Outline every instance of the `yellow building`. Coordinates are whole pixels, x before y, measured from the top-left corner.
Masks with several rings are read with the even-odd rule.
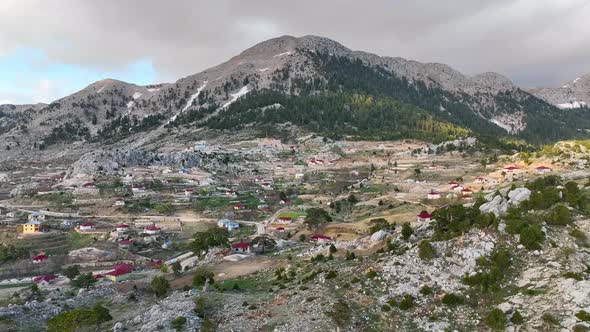
[[[37,221],[30,221],[26,223],[21,225],[18,225],[17,229],[19,233],[28,234],[37,233],[42,232],[43,228],[43,226],[41,222]]]

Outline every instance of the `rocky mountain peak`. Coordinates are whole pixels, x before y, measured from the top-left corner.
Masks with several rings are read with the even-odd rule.
[[[559,87],[546,87],[529,89],[529,92],[546,101],[562,109],[573,109],[583,107],[587,107],[590,103],[590,73],[562,83]]]

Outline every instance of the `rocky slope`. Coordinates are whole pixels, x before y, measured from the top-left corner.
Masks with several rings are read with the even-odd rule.
[[[551,87],[530,89],[529,91],[536,96],[543,99],[552,104],[562,109],[572,109],[584,107],[587,107],[590,102],[590,73],[570,81],[566,82],[559,87]]]

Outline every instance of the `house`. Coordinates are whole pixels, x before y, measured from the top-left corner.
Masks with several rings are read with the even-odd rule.
[[[270,182],[262,182],[261,184],[261,188],[262,187],[265,189],[272,189],[272,183]]]
[[[290,199],[281,199],[279,203],[279,204],[284,205],[288,204],[290,203]]]
[[[262,177],[256,177],[255,180],[256,183],[264,181],[264,178]]]
[[[106,273],[104,276],[108,279],[114,282],[118,282],[127,279],[130,275],[131,273],[134,269],[133,265],[127,264],[119,264],[111,271]]]
[[[439,199],[441,198],[441,194],[438,192],[432,191],[430,192],[426,195],[427,199]]]
[[[416,178],[415,183],[422,184],[426,183],[426,180],[422,179],[417,179]]]
[[[539,174],[543,174],[551,172],[552,170],[551,168],[544,166],[538,166],[540,167],[536,167],[536,172]]]
[[[417,221],[420,222],[430,222],[432,219],[432,214],[431,214],[424,210],[425,211],[421,211],[421,213],[417,215]]]
[[[320,243],[327,242],[331,241],[331,238],[327,236],[318,234],[315,234],[311,236],[310,239],[312,241]]]
[[[48,285],[56,279],[59,277],[56,275],[51,274],[47,274],[47,275],[38,276],[33,279],[33,282],[40,285],[44,286]]]
[[[140,186],[135,185],[133,186],[132,187],[132,193],[134,194],[138,194],[145,193],[145,188]]]
[[[133,241],[131,240],[122,240],[118,242],[119,247],[125,249],[127,249],[133,245]]]
[[[145,228],[144,233],[145,233],[149,235],[155,235],[160,233],[161,229],[161,228],[154,226],[156,225],[152,225]]]
[[[21,225],[17,225],[17,232],[25,234],[29,234],[38,233],[44,231],[45,228],[42,222],[37,220],[33,220]]]
[[[240,242],[239,243],[235,243],[231,245],[231,248],[232,252],[237,253],[249,253],[251,250],[251,245],[250,243]]]
[[[464,195],[463,194],[462,199],[467,200],[473,200],[473,196],[471,195]]]
[[[278,232],[284,232],[285,230],[285,228],[283,227],[277,227],[275,230]]]
[[[296,173],[295,175],[295,179],[299,179],[304,178],[304,173]]]
[[[124,199],[122,198],[117,198],[114,205],[117,206],[125,206],[126,203]]]
[[[452,188],[460,184],[454,181],[449,181],[451,182],[448,182],[449,187]]]
[[[184,190],[184,195],[187,197],[191,197],[193,195],[194,191],[192,188],[188,188]]]
[[[235,211],[236,210],[243,210],[245,209],[245,205],[243,204],[238,204],[233,207]]]
[[[40,254],[32,258],[33,263],[35,263],[35,264],[47,262],[48,258],[48,256],[44,254]]]
[[[461,191],[463,195],[469,195],[474,192],[472,191],[474,190],[468,189],[470,188],[466,188]]]
[[[293,218],[288,216],[281,216],[276,220],[280,223],[291,223],[293,220]]]
[[[515,166],[508,166],[503,168],[507,172],[513,172],[521,169],[519,168],[521,167]]]
[[[183,168],[179,170],[179,174],[189,174],[189,170],[188,170],[184,168]]]
[[[92,231],[96,229],[96,228],[95,224],[90,222],[86,222],[86,223],[81,224],[79,228],[81,232],[82,231]]]
[[[260,210],[266,211],[269,211],[270,209],[269,205],[265,204],[261,204],[256,207]]]
[[[87,182],[82,185],[82,188],[89,189],[94,189],[96,188],[96,184],[93,182]]]
[[[46,219],[46,215],[40,212],[35,212],[28,215],[28,220],[31,221],[45,221]]]
[[[357,170],[352,170],[350,173],[351,176],[359,176],[359,171]]]
[[[129,228],[129,226],[125,224],[120,224],[115,227],[115,230],[118,232],[126,232]]]
[[[233,190],[227,190],[225,193],[226,196],[235,197],[237,196],[237,192]]]
[[[239,229],[240,225],[237,223],[231,220],[227,219],[222,219],[218,221],[218,227],[224,228],[228,230],[228,231],[235,230]]]
[[[452,190],[456,192],[458,192],[464,190],[464,187],[461,185],[456,185],[450,188],[452,189]]]
[[[487,179],[480,177],[478,177],[474,179],[474,182],[479,184],[483,184],[488,182]]]

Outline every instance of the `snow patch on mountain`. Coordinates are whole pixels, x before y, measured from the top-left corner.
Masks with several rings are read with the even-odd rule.
[[[204,81],[204,82],[190,98],[185,106],[182,110],[181,112],[185,112],[186,110],[192,106],[193,102],[199,95],[202,91],[207,85],[208,81]]]
[[[231,95],[232,97],[231,99],[222,106],[222,108],[226,108],[233,103],[239,98],[245,95],[249,92],[248,86],[247,85],[243,87],[236,93]]]
[[[135,102],[133,101],[129,101],[127,104],[127,108],[130,109],[134,106]]]
[[[290,55],[293,53],[289,51],[286,51],[288,52],[284,52],[279,54],[274,55],[274,57],[280,57],[286,55]]]
[[[574,109],[583,107],[587,105],[585,102],[581,101],[574,101],[569,103],[565,103],[557,104],[556,106],[562,109]]]
[[[140,98],[142,95],[143,94],[139,92],[135,92],[132,96],[132,97],[134,100]]]

